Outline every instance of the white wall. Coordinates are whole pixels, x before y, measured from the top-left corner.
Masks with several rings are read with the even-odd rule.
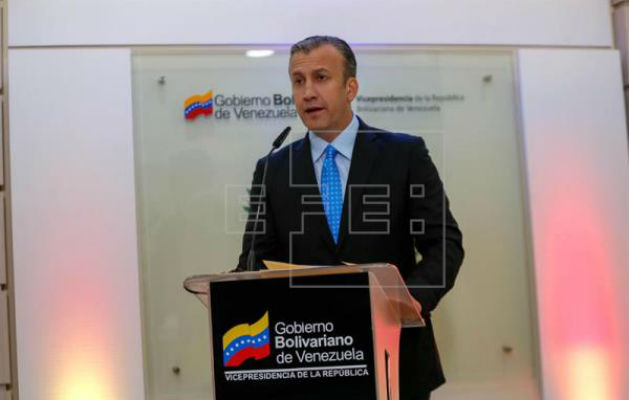
[[[291,0],[176,0],[19,0],[10,2],[9,11],[9,46],[168,44],[220,44],[291,43],[308,35],[325,33],[338,35],[353,43],[492,44],[574,46],[610,46],[612,41],[609,0],[413,0],[377,1],[321,0],[315,3]]]
[[[142,399],[144,395],[135,212],[130,52],[126,50],[57,50],[13,50],[9,62],[12,102],[10,106],[10,141],[17,348],[20,399],[74,400],[83,399]]]
[[[312,33],[338,34],[354,43],[580,46],[612,46],[608,0],[483,0],[364,2],[358,8],[354,2],[329,1],[310,6],[290,0],[263,1],[67,0],[18,0],[9,3],[9,112],[14,256],[20,396],[27,400],[84,398],[83,393],[96,393],[95,399],[142,399],[144,395],[142,368],[134,179],[129,51],[113,49],[15,48],[20,46],[87,45],[289,43]],[[587,310],[585,320],[594,315],[614,324],[592,335],[616,349],[628,330],[615,332],[616,324],[627,326],[627,301],[619,298],[628,277],[619,267],[627,258],[627,224],[627,211],[622,203],[627,197],[627,158],[618,62],[614,52],[585,50],[574,53],[561,50],[527,50],[519,53],[526,155],[537,276],[543,350],[558,337],[543,321],[563,304],[542,295],[556,277],[543,275],[561,256],[600,257],[582,265],[599,267],[569,270],[569,264],[560,264],[566,282],[588,282],[592,270],[604,272],[594,277],[608,294],[594,303],[612,306],[603,310]],[[599,218],[596,230],[584,224],[589,240],[577,237],[588,253],[572,247],[549,248],[559,238],[576,239],[573,231],[548,232],[548,202],[566,188],[578,192],[583,174],[590,176],[594,197],[564,197],[566,220],[580,220],[586,208]],[[548,367],[555,360],[543,357],[546,398],[575,400],[565,393],[567,379]],[[583,365],[620,365],[627,357],[602,364],[610,353],[586,350],[572,355]],[[566,163],[580,172],[561,178],[549,173],[563,154],[568,154]],[[615,378],[628,371],[625,363],[620,371],[611,371],[614,390],[628,390]],[[561,298],[572,305],[570,291]],[[590,373],[577,369],[574,376]]]

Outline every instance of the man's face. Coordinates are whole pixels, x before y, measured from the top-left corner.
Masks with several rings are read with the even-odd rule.
[[[352,118],[351,102],[357,94],[359,84],[354,76],[344,80],[344,59],[340,52],[331,45],[326,44],[312,50],[308,54],[302,53],[296,53],[291,57],[289,65],[289,73],[292,85],[292,92],[297,111],[307,128],[325,138],[333,139],[349,124]]]

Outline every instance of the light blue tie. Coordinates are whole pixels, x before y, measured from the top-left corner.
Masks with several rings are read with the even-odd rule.
[[[339,172],[335,161],[335,157],[338,152],[333,146],[328,145],[325,150],[325,158],[323,164],[320,181],[321,185],[321,194],[328,225],[333,237],[335,243],[338,243],[339,229],[343,203],[341,182]]]

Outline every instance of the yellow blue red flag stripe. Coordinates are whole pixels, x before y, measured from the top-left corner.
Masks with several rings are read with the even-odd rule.
[[[213,114],[213,93],[210,89],[206,94],[202,95],[194,95],[186,99],[184,103],[185,108],[184,113],[186,119],[195,119],[197,116],[202,114],[207,116]]]
[[[270,352],[269,323],[268,311],[259,320],[252,324],[240,324],[233,327],[226,332],[223,336],[223,356],[224,366],[229,367],[235,367],[239,366],[247,359],[253,358],[258,360],[269,356]]]

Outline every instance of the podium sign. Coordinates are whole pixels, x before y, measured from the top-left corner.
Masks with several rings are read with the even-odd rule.
[[[250,398],[276,400],[321,400],[399,400],[399,340],[401,327],[424,327],[424,322],[396,267],[387,263],[350,266],[305,267],[295,270],[266,270],[225,274],[194,276],[185,280],[184,287],[199,298],[209,309],[211,356],[215,399],[226,400]]]
[[[215,393],[218,400],[244,398],[271,399],[321,399],[334,400],[363,399],[368,400],[377,398],[375,378],[369,279],[367,272],[303,277],[298,276],[255,280],[210,282],[210,313]]]

